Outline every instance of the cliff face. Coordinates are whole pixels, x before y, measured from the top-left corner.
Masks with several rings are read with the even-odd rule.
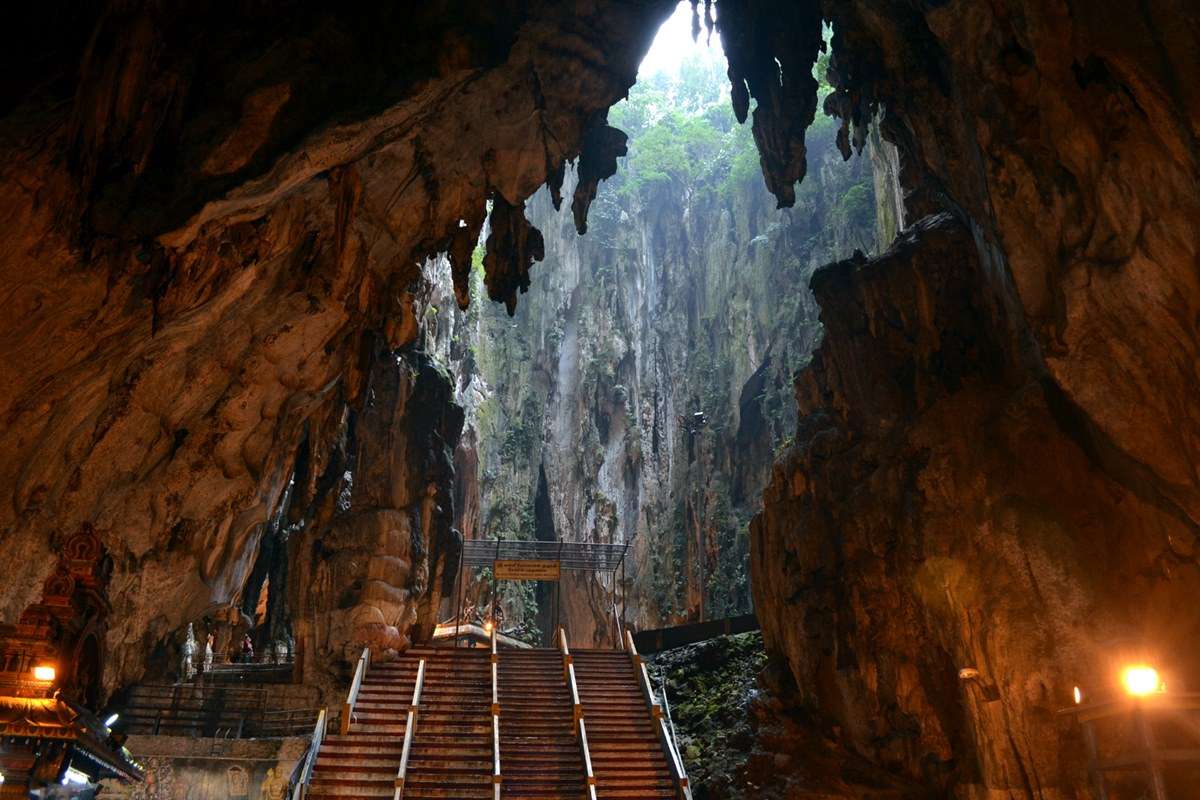
[[[826,338],[797,385],[800,420],[795,445],[780,462],[752,534],[752,583],[768,649],[787,662],[790,688],[852,750],[945,794],[975,797],[1077,798],[1087,783],[1077,734],[1055,722],[1054,710],[1070,704],[1072,684],[1097,693],[1112,690],[1119,665],[1135,658],[1156,662],[1176,683],[1192,684],[1200,668],[1196,631],[1197,437],[1196,394],[1198,275],[1194,231],[1198,217],[1197,94],[1178,79],[1196,71],[1197,14],[1178,3],[909,4],[866,2],[826,7],[835,24],[833,70],[844,89],[829,102],[849,118],[886,106],[885,135],[898,142],[910,220],[946,208],[915,223],[885,255],[833,264],[813,278]],[[959,681],[963,668],[978,669],[978,679]]]
[[[835,125],[828,119],[808,132],[810,168],[793,209],[779,211],[761,183],[749,131],[736,125],[720,92],[722,73],[711,55],[691,63],[691,78],[647,77],[609,117],[630,130],[629,153],[616,176],[602,184],[591,209],[588,233],[581,238],[544,191],[529,204],[529,219],[544,233],[546,256],[513,319],[493,307],[473,308],[458,327],[464,386],[478,397],[468,424],[476,430],[480,527],[463,531],[468,536],[628,543],[627,584],[616,591],[629,621],[641,628],[749,611],[747,524],[758,506],[778,446],[793,435],[795,414],[790,378],[821,338],[813,301],[804,287],[817,266],[875,243],[874,183],[868,158],[844,162],[834,143]],[[611,642],[613,585],[581,574],[567,577],[559,619],[577,641]],[[508,622],[539,617],[543,632],[553,630],[552,596],[505,584]],[[674,116],[653,105],[661,93],[696,111]],[[662,145],[665,132],[682,157]]]

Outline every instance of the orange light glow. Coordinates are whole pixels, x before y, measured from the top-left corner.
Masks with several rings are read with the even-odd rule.
[[[34,666],[33,674],[36,681],[51,682],[56,678],[56,671],[53,666],[45,665]]]
[[[491,621],[487,621],[484,626],[486,632],[490,633],[493,629],[493,624]]]
[[[1143,697],[1166,690],[1156,669],[1143,663],[1126,667],[1122,672],[1121,679],[1127,693],[1136,697]]]
[[[1081,704],[1083,699],[1083,694],[1079,686],[1075,686],[1073,689],[1073,696],[1075,704]]]

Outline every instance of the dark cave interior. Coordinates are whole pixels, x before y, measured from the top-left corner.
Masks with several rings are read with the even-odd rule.
[[[513,315],[561,237],[530,222],[566,199],[582,241],[604,228],[598,186],[616,174],[629,142],[608,113],[627,93],[672,0],[206,4],[51,0],[15,9],[6,27],[0,102],[0,290],[2,543],[15,563],[0,591],[7,725],[59,688],[95,712],[136,684],[174,671],[188,624],[215,633],[219,661],[257,623],[259,652],[290,639],[284,706],[338,705],[362,647],[394,656],[430,638],[452,594],[462,537],[480,511],[456,477],[478,470],[456,377],[430,353],[440,309],[498,302]],[[1189,1],[707,0],[692,3],[697,35],[720,38],[735,116],[750,127],[763,183],[781,209],[803,204],[816,170],[805,132],[830,116],[844,157],[887,142],[902,222],[882,247],[819,267],[809,281],[822,332],[808,364],[796,364],[794,436],[764,456],[762,509],[749,524],[749,585],[763,640],[759,741],[741,748],[778,748],[779,786],[741,788],[744,797],[1100,797],[1084,728],[1061,708],[1120,694],[1123,665],[1154,664],[1153,694],[1181,698],[1200,678],[1197,537],[1200,533],[1200,222],[1200,12]],[[1200,770],[1185,758],[1110,783],[1108,798],[1196,796]],[[68,766],[53,747],[22,766],[28,785],[55,784]],[[1194,753],[1193,726],[1178,724],[1145,749]],[[27,672],[49,658],[59,674],[29,696]],[[440,258],[449,275],[444,298],[429,265]],[[823,103],[813,65],[827,57]],[[780,305],[793,296],[783,283],[769,289]],[[9,779],[0,796],[27,796]]]

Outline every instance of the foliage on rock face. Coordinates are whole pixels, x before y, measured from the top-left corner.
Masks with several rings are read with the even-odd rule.
[[[678,746],[697,799],[727,797],[727,792],[743,783],[738,778],[749,757],[753,737],[750,706],[757,695],[757,677],[767,661],[760,633],[752,633],[719,638],[658,654],[650,660],[649,672],[656,691],[661,692],[664,680]]]
[[[929,790],[885,772],[840,744],[837,731],[824,727],[803,709],[790,708],[760,686],[770,669],[761,632],[722,637],[661,653],[646,659],[652,684],[661,698],[664,686],[679,749],[695,800],[929,800]]]
[[[489,304],[466,311],[477,372],[471,379],[484,397],[474,415],[479,444],[480,530],[466,533],[483,538],[562,538],[581,541],[632,542],[627,604],[634,623],[645,626],[744,613],[750,606],[747,524],[758,507],[778,447],[791,438],[796,421],[791,374],[806,363],[821,331],[806,283],[816,267],[874,243],[872,209],[874,188],[867,159],[842,162],[832,121],[821,117],[809,132],[809,175],[798,188],[795,208],[778,212],[763,182],[750,127],[737,124],[730,109],[724,61],[708,52],[686,62],[678,74],[645,77],[609,113],[609,123],[629,133],[628,150],[615,176],[601,184],[590,211],[588,235],[577,237],[565,211],[556,212],[544,193],[528,203],[529,220],[545,234],[546,259],[531,272],[531,287],[513,319]],[[579,640],[603,636],[611,585],[587,582],[586,607],[563,609]],[[550,623],[547,601],[513,596],[506,603],[509,617],[541,610],[543,627]],[[542,470],[550,520],[539,520],[535,510]]]

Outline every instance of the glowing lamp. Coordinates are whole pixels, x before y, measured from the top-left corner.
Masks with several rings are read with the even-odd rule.
[[[1128,694],[1135,697],[1143,697],[1166,690],[1165,689],[1155,668],[1142,664],[1128,666],[1122,671],[1121,678],[1123,686]]]
[[[119,718],[119,713],[112,713],[104,722],[105,728],[111,728],[116,722]]]
[[[1081,689],[1076,685],[1073,689],[1073,695],[1074,701],[1076,705],[1081,704],[1083,700],[1083,694]]]
[[[34,666],[33,675],[35,680],[43,682],[51,682],[55,680],[56,675],[56,671],[53,666],[45,665]]]
[[[493,629],[493,624],[490,620],[485,623],[484,628],[486,632],[490,633]]]

